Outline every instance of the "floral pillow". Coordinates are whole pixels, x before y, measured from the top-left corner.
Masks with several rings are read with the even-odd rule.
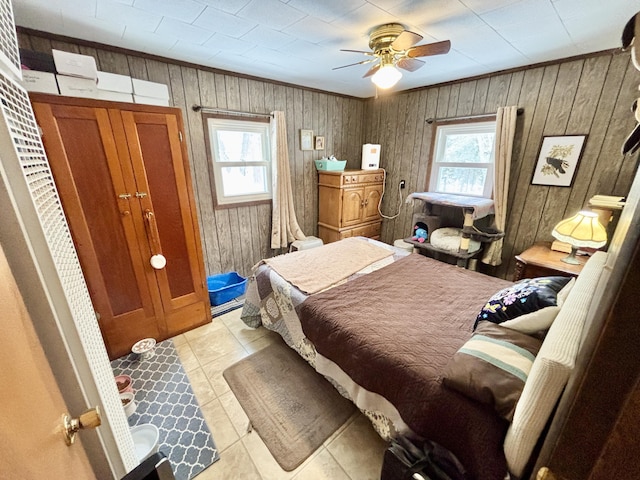
[[[488,301],[477,316],[474,326],[474,331],[480,321],[488,321],[526,333],[532,333],[549,328],[558,313],[564,299],[573,285],[573,279],[569,277],[551,276],[523,280],[494,294]]]

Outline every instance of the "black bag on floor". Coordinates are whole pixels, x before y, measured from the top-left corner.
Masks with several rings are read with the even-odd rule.
[[[466,470],[453,454],[434,442],[428,441],[413,441],[403,437],[392,440],[390,447],[386,450],[383,461],[381,480],[468,480]]]

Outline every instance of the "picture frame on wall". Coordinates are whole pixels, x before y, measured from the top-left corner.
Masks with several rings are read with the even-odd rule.
[[[324,136],[316,136],[315,139],[315,150],[324,150],[325,148],[325,140]]]
[[[301,150],[314,150],[314,141],[313,130],[301,129],[300,132],[300,146]]]
[[[569,187],[572,185],[585,144],[587,135],[563,135],[561,136],[545,136],[542,141],[537,161],[534,170],[531,185],[538,185]]]

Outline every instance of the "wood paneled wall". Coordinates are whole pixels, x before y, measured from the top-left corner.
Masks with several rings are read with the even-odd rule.
[[[630,108],[638,93],[639,73],[633,68],[628,53],[595,56],[485,77],[368,100],[365,109],[365,142],[381,143],[381,166],[387,170],[388,176],[382,211],[387,215],[395,214],[401,201],[409,192],[426,190],[433,127],[426,123],[425,119],[493,113],[501,106],[517,105],[525,110],[518,120],[512,160],[507,223],[502,266],[486,270],[502,277],[511,277],[514,266],[514,256],[538,241],[552,241],[551,230],[558,221],[586,206],[589,199],[596,194],[626,196],[629,190],[638,164],[638,155],[623,158],[620,146],[635,124]],[[543,135],[588,134],[586,144],[571,188],[530,185]],[[399,218],[383,222],[382,239],[389,243],[410,235],[413,209],[403,204]],[[408,182],[399,201],[397,186],[402,178]]]
[[[262,205],[214,210],[212,185],[206,150],[202,115],[191,110],[193,105],[198,105],[256,113],[266,113],[276,110],[284,111],[286,115],[295,210],[301,227],[307,235],[317,235],[317,176],[313,160],[332,154],[341,159],[349,159],[347,168],[359,168],[363,128],[364,101],[360,99],[320,92],[198,68],[119,51],[114,49],[89,46],[84,42],[53,41],[48,35],[19,32],[19,47],[49,53],[52,48],[94,56],[99,70],[167,84],[171,95],[171,104],[182,109],[187,140],[207,274],[235,270],[244,275],[249,274],[252,266],[261,259],[280,252],[270,250],[271,205]],[[299,129],[312,129],[316,135],[325,136],[325,151],[300,151]]]
[[[514,268],[514,256],[536,242],[553,240],[550,233],[556,222],[583,207],[594,194],[627,195],[638,164],[638,156],[623,157],[620,152],[622,143],[635,124],[630,107],[636,96],[640,78],[627,53],[607,54],[562,62],[365,100],[326,93],[156,59],[108,48],[89,46],[83,41],[65,42],[53,40],[48,36],[22,32],[19,36],[20,47],[47,53],[53,48],[95,56],[100,70],[163,83],[169,86],[172,104],[183,109],[207,271],[213,273],[234,270],[246,275],[260,259],[280,252],[270,250],[270,205],[264,205],[214,210],[202,115],[191,110],[193,104],[259,113],[281,110],[286,113],[295,208],[301,226],[307,235],[317,235],[317,175],[312,160],[331,154],[348,161],[347,168],[359,169],[362,143],[381,143],[381,165],[388,172],[382,212],[389,217],[401,209],[397,219],[383,221],[382,240],[389,243],[410,233],[414,208],[404,204],[407,193],[426,190],[433,127],[425,119],[493,113],[501,106],[516,105],[525,109],[518,119],[512,162],[507,223],[502,265],[487,272],[509,278]],[[530,185],[543,135],[588,134],[587,142],[571,188]],[[301,128],[312,129],[315,134],[325,136],[326,149],[322,151],[300,151],[299,132]],[[398,195],[398,184],[401,179],[407,180],[407,188]]]

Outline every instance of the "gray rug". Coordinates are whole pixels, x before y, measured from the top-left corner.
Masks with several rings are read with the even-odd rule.
[[[167,455],[171,464],[176,480],[189,480],[220,458],[212,436],[202,414],[186,374],[171,340],[166,340],[156,345],[154,357],[141,361],[137,355],[131,354],[110,362],[115,375],[124,374],[131,376],[135,392],[136,412],[129,417],[129,426],[151,423],[159,429],[159,450]]]
[[[280,466],[286,471],[292,471],[307,458],[355,412],[355,406],[337,392],[333,386],[294,351],[281,341],[266,347],[226,369],[223,374],[254,427]]]

